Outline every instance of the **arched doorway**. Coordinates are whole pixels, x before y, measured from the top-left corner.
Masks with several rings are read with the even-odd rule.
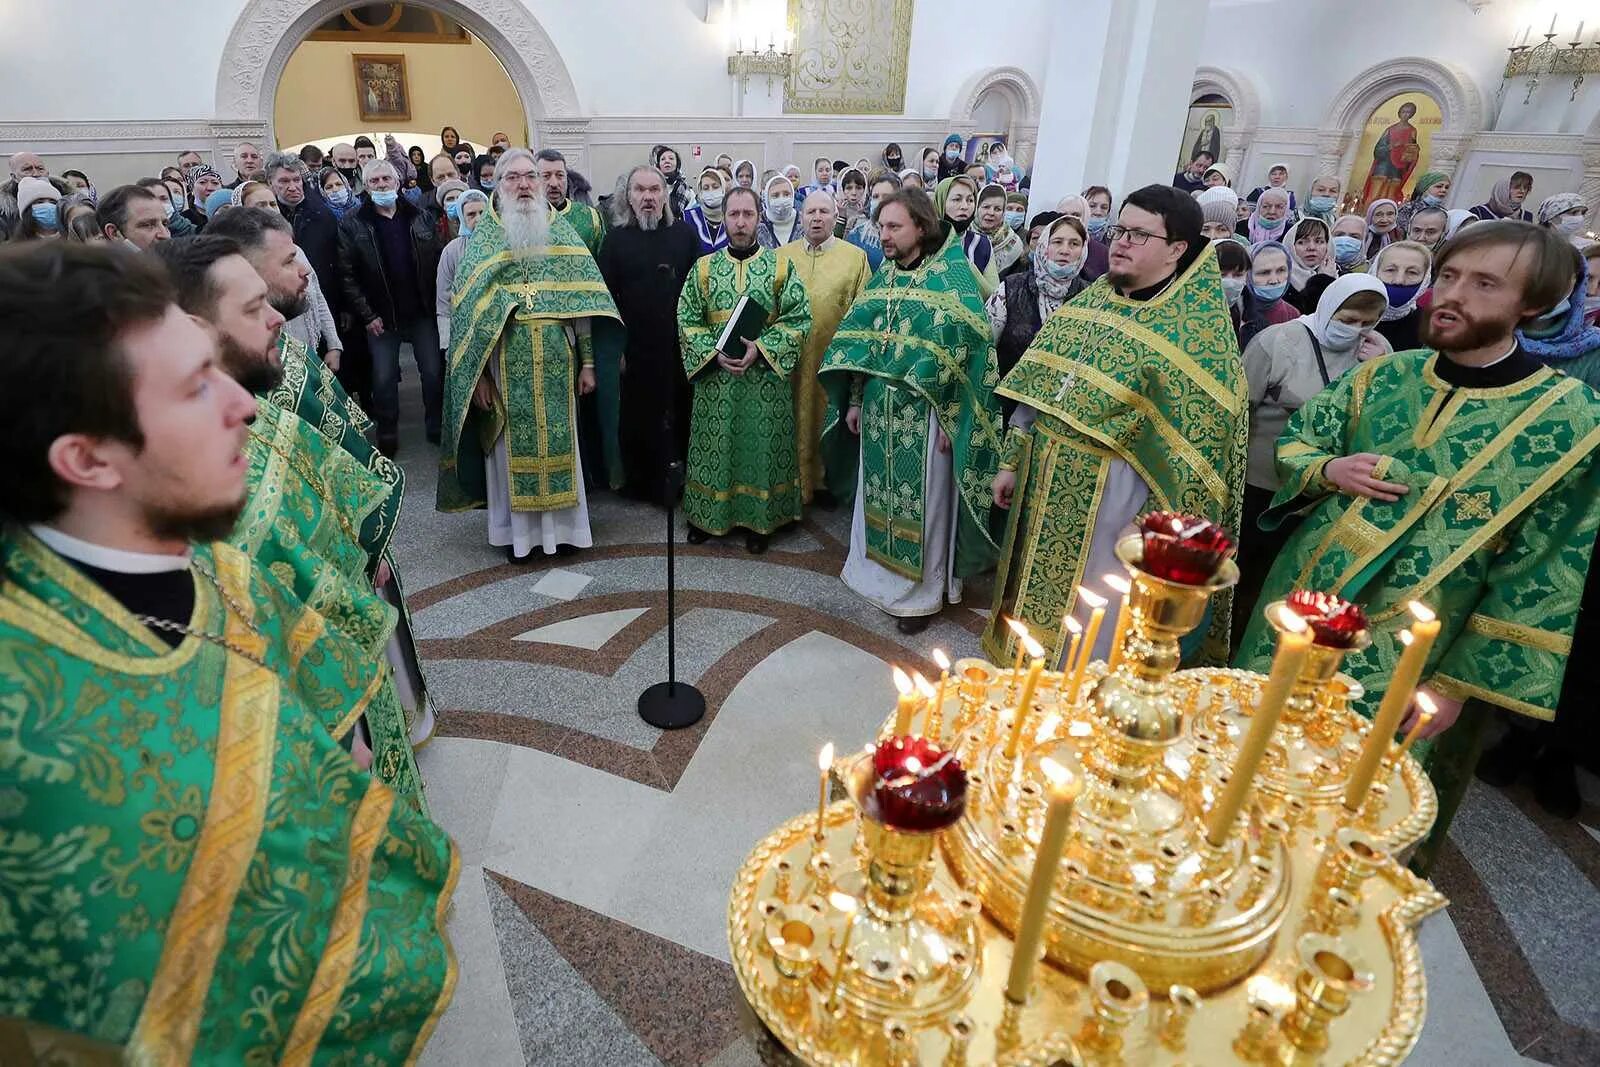
[[[274,114],[279,86],[294,51],[319,26],[351,5],[350,0],[247,0],[224,47],[217,76],[214,119],[211,126],[219,158],[227,158],[235,144],[247,140],[279,145]],[[580,167],[588,133],[571,76],[549,36],[520,0],[414,0],[413,6],[438,13],[459,24],[492,52],[515,88],[523,110],[523,124],[537,145],[559,148]]]
[[[1178,170],[1186,167],[1198,149],[1203,148],[1213,153],[1216,161],[1228,164],[1237,177],[1242,173],[1246,146],[1251,142],[1260,123],[1261,107],[1259,95],[1251,81],[1239,72],[1204,65],[1196,70],[1190,96],[1190,105],[1184,140],[1179,149]]]
[[[1037,140],[1041,97],[1037,85],[1027,73],[1015,67],[1000,67],[978,73],[968,80],[957,93],[951,114],[953,128],[968,135],[976,134],[1005,135],[1012,156],[1026,168],[1031,168]],[[985,125],[1001,122],[1005,125]]]
[[[479,154],[503,131],[516,146],[530,143],[522,100],[495,53],[461,24],[436,10],[405,2],[356,3],[319,24],[292,52],[274,95],[274,131],[278,144],[293,152],[309,142],[326,150],[334,143],[365,134],[381,147],[384,135],[393,134],[402,145],[420,148],[426,160],[440,149],[440,131],[448,125]]]

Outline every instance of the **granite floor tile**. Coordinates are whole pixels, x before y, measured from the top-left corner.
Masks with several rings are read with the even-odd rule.
[[[490,903],[490,892],[499,893],[498,887],[486,886],[484,873],[478,866],[463,867],[446,926],[459,968],[456,992],[420,1060],[420,1067],[457,1067],[463,1063],[488,1067],[510,1067],[524,1063],[513,1003],[502,961],[502,951]]]
[[[453,837],[460,852],[463,865],[480,863],[489,830],[489,821],[484,814],[494,810],[504,781],[506,761],[513,747],[501,742],[443,736],[436,736],[416,754],[418,768],[427,784],[426,797],[433,819]]]
[[[648,608],[630,608],[584,616],[534,628],[513,638],[515,640],[565,645],[595,651],[600,649],[630,623],[645,613]]]

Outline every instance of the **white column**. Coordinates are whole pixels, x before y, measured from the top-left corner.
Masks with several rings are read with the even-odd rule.
[[[1031,211],[1049,209],[1062,196],[1094,183],[1108,185],[1117,199],[1145,184],[1171,182],[1183,133],[1209,5],[1202,0],[1077,0],[1055,8],[1031,198]]]

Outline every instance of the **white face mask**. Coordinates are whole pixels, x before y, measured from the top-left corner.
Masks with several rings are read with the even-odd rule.
[[[1359,343],[1364,332],[1361,327],[1353,324],[1336,321],[1331,321],[1326,328],[1323,343],[1330,351],[1345,352],[1355,348]]]
[[[792,197],[782,197],[769,200],[768,205],[769,214],[775,221],[786,221],[794,216],[794,201]]]
[[[1555,221],[1555,228],[1561,232],[1570,235],[1584,231],[1588,219],[1586,214],[1569,213],[1559,216]]]
[[[1225,295],[1230,306],[1235,306],[1239,303],[1248,280],[1243,276],[1223,276],[1222,285]]]
[[[720,188],[701,192],[700,201],[707,209],[716,210],[722,206],[725,198],[725,194]]]

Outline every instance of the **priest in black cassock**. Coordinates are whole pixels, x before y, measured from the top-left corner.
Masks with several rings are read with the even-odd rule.
[[[655,167],[638,166],[628,175],[625,201],[596,258],[627,328],[625,363],[621,380],[620,434],[627,495],[664,504],[667,496],[666,477],[669,462],[685,459],[689,435],[691,393],[680,355],[677,313],[680,291],[699,253],[699,240],[692,226],[672,217],[665,178]]]

